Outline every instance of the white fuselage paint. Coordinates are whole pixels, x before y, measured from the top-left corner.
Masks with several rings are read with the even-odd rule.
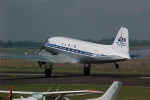
[[[92,63],[99,63],[115,61],[127,59],[129,58],[120,53],[116,51],[112,45],[103,45],[89,42],[75,39],[64,37],[52,37],[51,39],[50,37],[45,45],[46,48],[48,52],[54,51],[58,53],[58,55],[55,55],[55,59],[58,56],[60,56],[59,58],[58,59],[62,57],[59,55],[64,55],[68,56],[68,60],[65,60],[64,62],[71,63],[76,62],[87,63],[85,62]],[[60,63],[59,62],[61,63],[61,60],[60,60],[59,60],[55,62]],[[63,60],[62,62],[63,63]]]

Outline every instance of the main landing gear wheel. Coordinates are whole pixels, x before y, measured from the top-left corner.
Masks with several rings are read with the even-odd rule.
[[[84,64],[84,76],[89,76],[91,72],[91,64]]]
[[[116,69],[119,69],[119,64],[115,63],[114,64]]]
[[[40,67],[41,68],[46,69],[44,71],[45,77],[51,77],[52,76],[53,64],[51,63],[44,62],[38,61],[38,63]]]
[[[45,71],[45,77],[51,77],[52,73],[52,69],[50,68],[46,68]]]

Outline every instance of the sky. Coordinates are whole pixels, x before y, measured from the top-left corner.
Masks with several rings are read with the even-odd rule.
[[[26,40],[39,41],[43,40],[49,36],[64,36],[76,38],[81,39],[90,39],[99,40],[103,38],[109,38],[114,37],[117,32],[121,26],[126,26],[129,30],[130,38],[134,39],[143,40],[150,40],[150,0],[0,0],[0,40],[15,40],[13,41]]]

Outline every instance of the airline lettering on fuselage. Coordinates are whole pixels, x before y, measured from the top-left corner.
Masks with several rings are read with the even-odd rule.
[[[82,54],[83,55],[92,57],[96,55],[95,54],[90,52],[80,50],[76,49],[74,49],[66,47],[60,46],[55,44],[51,44],[49,43],[48,42],[47,47],[49,47],[61,50],[74,53],[78,54]]]

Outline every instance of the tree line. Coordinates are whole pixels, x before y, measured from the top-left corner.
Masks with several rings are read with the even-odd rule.
[[[12,40],[4,41],[0,40],[0,47],[3,48],[38,48],[42,46],[42,43],[38,42],[30,41],[10,41]]]

